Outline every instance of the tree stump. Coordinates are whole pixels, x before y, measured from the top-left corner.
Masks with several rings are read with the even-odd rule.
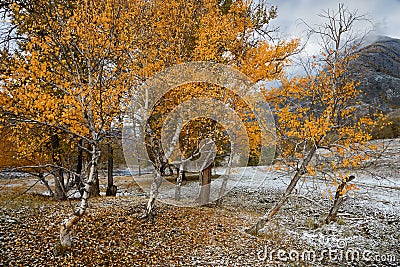
[[[211,175],[211,171],[212,167],[211,165],[209,166],[201,172],[201,188],[199,196],[199,201],[201,205],[205,205],[205,204],[209,203],[210,199],[210,195]]]

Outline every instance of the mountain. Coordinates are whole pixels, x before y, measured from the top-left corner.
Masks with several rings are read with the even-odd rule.
[[[361,69],[363,78],[360,86],[358,87],[364,92],[363,101],[386,114],[394,111],[400,107],[400,40],[388,37],[378,36],[375,41],[363,47],[359,52],[359,57],[356,61],[356,66]]]
[[[354,65],[356,74],[361,72],[362,77],[362,81],[359,87],[363,92],[361,100],[364,104],[363,106],[368,108],[370,112],[374,112],[379,111],[383,112],[392,123],[387,130],[387,137],[400,137],[400,39],[396,39],[384,36],[377,36],[366,45],[359,50],[359,56],[356,60]]]

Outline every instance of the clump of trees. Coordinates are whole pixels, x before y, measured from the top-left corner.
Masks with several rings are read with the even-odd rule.
[[[289,167],[295,173],[282,198],[248,231],[254,233],[261,229],[279,210],[289,197],[300,178],[307,174],[323,173],[334,184],[338,185],[330,218],[334,218],[343,195],[355,186],[347,183],[350,176],[337,170],[358,166],[371,157],[366,149],[376,149],[369,145],[371,129],[376,128],[379,115],[361,115],[357,113],[358,81],[348,75],[353,61],[357,56],[358,40],[351,34],[354,24],[364,18],[340,5],[337,11],[328,11],[321,16],[328,22],[313,29],[322,39],[322,57],[315,60],[304,77],[285,79],[284,68],[290,61],[290,57],[299,50],[299,40],[278,40],[271,37],[274,31],[267,24],[277,16],[277,8],[268,6],[264,1],[197,0],[145,1],[111,0],[12,0],[0,5],[3,17],[9,24],[1,29],[2,43],[0,83],[0,131],[9,156],[0,158],[1,168],[12,168],[31,172],[44,182],[50,172],[53,176],[56,184],[54,195],[57,199],[66,199],[68,188],[78,187],[82,193],[81,201],[69,218],[62,222],[60,233],[61,246],[71,246],[71,230],[85,213],[90,195],[96,195],[97,173],[101,154],[112,154],[111,143],[121,135],[121,123],[138,89],[154,74],[177,64],[194,61],[208,61],[225,64],[243,73],[254,82],[266,80],[281,79],[284,86],[268,91],[261,91],[272,106],[276,117],[278,148],[276,161]],[[249,138],[251,160],[257,161],[260,145],[259,129],[249,113],[249,109],[236,93],[220,86],[193,82],[175,88],[162,97],[150,112],[149,120],[145,121],[147,152],[156,171],[154,175],[154,189],[143,217],[152,217],[156,193],[168,160],[160,143],[162,127],[175,106],[205,96],[219,100],[239,113]],[[226,129],[210,118],[200,117],[181,127],[185,131],[178,134],[180,149],[187,159],[198,157],[202,145],[198,139],[211,139],[216,145],[215,154],[222,157],[230,152]],[[210,168],[201,169],[203,186],[210,182]],[[179,188],[184,168],[179,168],[176,198],[179,199]],[[109,180],[107,192],[115,193],[115,189]],[[207,192],[202,192],[202,202],[207,203]],[[319,154],[322,149],[328,153]]]
[[[183,62],[204,60],[228,64],[249,76],[254,82],[282,77],[284,67],[298,47],[298,41],[273,40],[269,37],[274,32],[267,25],[277,14],[275,7],[268,7],[264,1],[235,1],[219,0],[187,1],[67,0],[46,1],[12,0],[0,5],[6,27],[2,27],[2,49],[0,82],[0,131],[5,134],[6,141],[13,146],[12,153],[14,160],[1,162],[3,167],[28,171],[42,177],[48,173],[53,174],[56,186],[55,195],[57,199],[65,199],[68,188],[79,185],[82,192],[81,202],[69,218],[62,223],[60,236],[62,246],[71,246],[71,230],[87,210],[89,197],[95,185],[100,156],[109,141],[119,136],[122,117],[136,88],[155,73],[168,67]],[[208,86],[187,85],[185,92],[195,95]],[[188,138],[187,147],[193,150],[192,139]],[[162,164],[156,166],[159,171]]]

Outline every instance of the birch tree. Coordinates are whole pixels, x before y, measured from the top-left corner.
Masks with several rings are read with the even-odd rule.
[[[74,169],[66,171],[82,177],[84,186],[81,202],[71,216],[62,223],[60,233],[61,244],[66,247],[71,245],[70,233],[73,225],[77,223],[87,209],[89,194],[94,183],[100,152],[100,146],[110,135],[112,124],[121,113],[123,95],[131,88],[132,76],[126,70],[124,59],[129,58],[128,51],[133,41],[130,29],[125,26],[140,10],[140,6],[126,1],[40,1],[24,2],[14,1],[10,6],[13,22],[25,39],[20,45],[21,51],[10,56],[11,64],[8,72],[2,74],[2,84],[1,95],[3,106],[3,113],[24,128],[47,127],[63,133],[63,142],[67,143],[71,140],[82,140],[87,146],[81,146],[89,156],[88,162],[81,174],[74,173]]]
[[[348,10],[341,3],[336,10],[326,10],[319,16],[325,21],[311,30],[319,36],[321,43],[321,59],[316,56],[310,71],[303,77],[297,77],[291,80],[284,80],[282,87],[270,91],[267,97],[277,117],[277,128],[279,144],[279,156],[277,160],[286,165],[294,174],[288,186],[281,197],[255,225],[246,231],[256,234],[277,213],[287,200],[300,179],[305,175],[314,175],[318,172],[324,175],[334,185],[344,184],[339,196],[344,195],[347,191],[353,189],[356,185],[343,183],[347,174],[343,170],[359,167],[365,161],[371,159],[371,155],[366,151],[377,149],[367,142],[372,138],[371,131],[376,126],[378,114],[370,114],[362,115],[357,112],[357,98],[360,93],[357,86],[361,81],[351,76],[350,70],[354,69],[352,63],[357,57],[357,51],[363,36],[355,33],[355,26],[366,18]],[[325,149],[325,154],[316,153]],[[313,161],[317,158],[322,160]]]
[[[230,1],[209,1],[171,1],[154,5],[149,8],[150,17],[158,17],[157,21],[147,21],[152,25],[146,33],[146,41],[138,45],[138,58],[142,67],[137,71],[145,74],[140,76],[149,78],[159,71],[180,63],[191,61],[208,61],[224,63],[235,68],[245,74],[254,82],[281,77],[285,65],[289,63],[289,56],[296,52],[298,47],[298,40],[273,40],[268,37],[268,22],[277,16],[275,7],[270,8],[260,2]],[[235,95],[226,90],[218,89],[207,84],[200,85],[195,83],[189,83],[181,86],[175,90],[171,90],[167,95],[161,98],[155,107],[147,107],[147,102],[143,101],[142,107],[138,107],[139,101],[135,101],[136,108],[142,111],[154,113],[148,118],[153,118],[149,125],[142,125],[142,129],[146,128],[147,138],[149,155],[157,172],[151,191],[157,191],[162,181],[160,168],[166,164],[165,151],[160,150],[160,131],[168,113],[175,107],[186,101],[194,100],[200,96],[205,96],[227,102],[233,102],[239,108],[241,104]],[[205,131],[211,122],[203,119],[197,121],[189,131],[186,141],[181,135],[179,141],[184,141],[186,147],[181,146],[189,158],[199,150],[199,138],[207,137],[205,133],[196,136],[195,129],[199,129],[201,125]],[[156,193],[151,193],[147,212],[141,217],[148,217],[152,209]],[[258,138],[251,139],[254,154],[256,154]],[[177,191],[179,191],[180,177],[177,181]],[[224,154],[220,148],[219,155]],[[253,128],[254,134],[257,128]],[[223,139],[223,135],[217,137]],[[146,98],[145,93],[142,98]]]
[[[6,50],[7,65],[2,64],[0,99],[2,106],[1,114],[5,121],[15,123],[22,129],[41,127],[57,133],[60,144],[67,144],[73,149],[84,150],[88,157],[87,162],[80,171],[62,166],[54,166],[59,170],[83,178],[83,195],[80,203],[71,216],[62,223],[60,237],[62,246],[71,246],[71,230],[84,214],[88,206],[89,193],[94,183],[102,145],[110,138],[112,127],[116,125],[128,104],[124,102],[136,88],[159,71],[179,63],[190,61],[211,61],[227,64],[241,71],[255,82],[265,79],[281,77],[285,65],[289,63],[289,57],[297,50],[298,40],[270,40],[268,22],[276,16],[276,9],[265,5],[263,1],[219,1],[215,0],[193,1],[174,0],[170,1],[86,0],[68,0],[46,1],[12,0],[3,5],[9,11],[10,24],[18,40],[16,49]],[[157,169],[145,216],[152,212],[161,178],[160,172],[162,164],[153,158]],[[160,153],[154,129],[146,127],[149,150]],[[193,96],[201,95],[204,90],[201,86],[187,85],[186,92]],[[18,133],[14,132],[10,137],[11,143]],[[25,145],[23,150],[29,151],[29,145]],[[210,121],[201,121],[207,125]],[[13,131],[18,128],[10,127]]]

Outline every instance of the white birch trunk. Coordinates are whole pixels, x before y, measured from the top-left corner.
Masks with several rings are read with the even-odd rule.
[[[232,167],[232,159],[230,158],[228,163],[227,172],[224,176],[223,178],[223,182],[222,182],[219,194],[218,200],[216,201],[217,205],[222,205],[224,195],[225,195],[227,184],[229,179],[230,171]]]
[[[68,218],[63,221],[60,228],[60,242],[62,247],[71,247],[72,243],[71,234],[72,228],[80,219],[84,214],[87,208],[88,204],[88,200],[90,196],[90,191],[91,187],[95,180],[95,175],[99,153],[97,146],[93,145],[91,164],[89,176],[86,182],[84,182],[84,186],[83,193],[80,204],[72,215]]]
[[[157,171],[156,170],[155,176],[152,182],[151,188],[149,201],[148,201],[145,213],[139,217],[139,219],[143,219],[147,218],[149,219],[153,219],[154,215],[154,210],[155,202],[157,198],[159,192],[158,191],[162,183],[162,178],[161,174]]]
[[[276,213],[277,213],[287,200],[300,179],[306,171],[306,168],[311,160],[317,148],[313,146],[304,160],[301,166],[296,172],[290,183],[286,189],[284,193],[278,202],[263,216],[250,228],[245,230],[248,233],[253,234],[257,234]]]
[[[183,177],[184,169],[184,163],[182,163],[179,168],[179,171],[176,183],[175,190],[175,200],[179,201],[181,197],[181,189]]]

